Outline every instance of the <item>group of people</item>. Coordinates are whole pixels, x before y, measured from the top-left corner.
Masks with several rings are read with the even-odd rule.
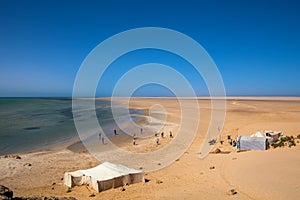
[[[157,133],[155,134],[156,138],[156,144],[159,145],[159,138]],[[172,131],[169,131],[169,137],[172,138],[173,138],[173,134]],[[161,132],[161,138],[164,138],[165,137],[164,132]]]
[[[99,134],[99,140],[103,141],[102,142],[102,144],[104,144],[104,140],[105,140],[103,135],[100,132]],[[136,134],[133,134],[133,138],[132,143],[134,145],[136,145],[136,138],[137,140]],[[156,144],[159,145],[160,143],[160,141],[157,133],[155,133],[156,140]],[[172,131],[169,131],[169,137],[172,138],[173,138],[173,134]],[[164,138],[165,136],[164,132],[161,132],[161,138]],[[114,128],[114,135],[118,135],[117,132],[116,128],[115,130]],[[141,127],[141,134],[143,133],[143,129]]]
[[[133,136],[133,139],[132,144],[135,145],[136,145],[136,140],[137,138],[135,133]],[[143,129],[141,127],[140,131],[141,135],[143,133]]]
[[[105,144],[105,135],[102,135],[101,131],[99,134],[99,140],[103,143],[101,144]],[[116,128],[115,130],[114,128],[114,135],[118,135],[117,132]]]

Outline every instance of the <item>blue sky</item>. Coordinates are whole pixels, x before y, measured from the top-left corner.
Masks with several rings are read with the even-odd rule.
[[[148,26],[169,28],[183,33],[194,39],[202,45],[210,55],[216,64],[222,76],[226,90],[227,95],[256,95],[299,96],[300,92],[300,5],[299,1],[245,1],[241,0],[233,1],[155,1],[50,1],[10,1],[0,0],[0,96],[71,96],[76,74],[81,64],[90,51],[104,40],[115,34],[129,29]],[[106,76],[99,84],[96,96],[109,96],[115,83],[121,75],[135,65],[151,62],[163,63],[176,68],[190,80],[191,84],[198,95],[208,95],[207,90],[203,81],[200,76],[194,74],[188,63],[174,55],[165,52],[153,50],[136,51],[115,61],[109,69]],[[167,89],[155,85],[147,85],[134,92],[138,96],[163,96],[172,94]],[[125,67],[120,71],[120,65]]]

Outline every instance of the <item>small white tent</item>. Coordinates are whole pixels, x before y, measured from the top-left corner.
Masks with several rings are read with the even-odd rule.
[[[144,182],[144,175],[143,171],[139,170],[132,169],[122,165],[117,165],[109,162],[105,162],[93,168],[85,170],[80,170],[72,172],[65,172],[64,177],[64,184],[69,187],[73,187],[73,186],[86,184],[91,186],[98,192],[100,192],[112,188],[116,188],[128,184],[136,183],[140,182]]]
[[[237,139],[238,144],[237,147],[240,150],[266,150],[267,148],[267,138],[261,137],[257,137],[243,136],[239,136]]]
[[[264,134],[260,132],[257,132],[249,136],[252,137],[266,137],[265,134]]]

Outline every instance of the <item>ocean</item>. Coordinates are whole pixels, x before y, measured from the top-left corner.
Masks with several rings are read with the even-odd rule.
[[[48,148],[54,145],[61,144],[73,140],[78,137],[77,131],[74,124],[72,109],[72,99],[38,98],[0,98],[0,155],[9,154],[27,151],[31,151]],[[95,100],[96,115],[99,123],[105,132],[113,133],[113,129],[117,128],[112,116],[111,107],[111,102],[104,100]],[[142,114],[140,110],[129,109],[130,114]],[[120,113],[124,113],[125,108],[119,106]],[[119,117],[124,117],[123,122],[125,123],[130,119],[126,119],[125,116],[120,115]],[[82,103],[84,106],[85,101],[91,101],[82,99]],[[90,130],[94,132],[98,130]],[[137,120],[133,117],[134,120]]]

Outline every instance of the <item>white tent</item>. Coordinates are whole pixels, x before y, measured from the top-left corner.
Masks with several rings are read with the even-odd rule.
[[[257,132],[253,134],[249,137],[266,137],[265,134],[264,134],[260,132]]]
[[[238,143],[237,148],[240,150],[266,150],[267,148],[267,138],[261,137],[257,137],[243,136],[239,136],[237,140]]]
[[[136,183],[140,182],[144,182],[144,175],[143,171],[139,170],[132,169],[122,165],[117,165],[109,162],[105,162],[93,168],[85,170],[80,170],[72,172],[64,172],[64,184],[69,187],[73,187],[73,186],[86,184],[91,186],[98,192],[106,190],[112,188],[116,188],[128,184]]]

